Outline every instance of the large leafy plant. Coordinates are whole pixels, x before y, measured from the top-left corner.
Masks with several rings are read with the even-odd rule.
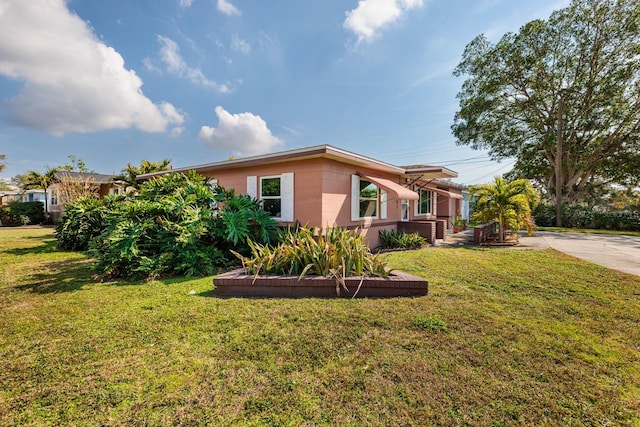
[[[66,250],[87,250],[91,241],[95,239],[101,234],[105,227],[105,217],[108,212],[113,209],[119,198],[115,196],[109,196],[101,201],[91,197],[80,198],[65,206],[65,211],[63,216],[57,225],[55,233],[58,248]]]
[[[276,223],[260,207],[259,203],[246,196],[239,196],[220,187],[210,185],[209,179],[193,172],[186,174],[168,174],[151,180],[142,185],[137,195],[127,199],[121,197],[117,203],[110,199],[95,201],[96,207],[85,201],[68,206],[58,234],[59,245],[65,245],[70,249],[87,249],[86,241],[91,241],[88,252],[96,258],[96,270],[105,277],[146,278],[173,275],[205,275],[215,273],[218,268],[233,263],[235,259],[228,249],[233,248],[242,253],[249,253],[248,239],[263,243],[272,242],[277,236]],[[79,234],[74,230],[85,230]]]

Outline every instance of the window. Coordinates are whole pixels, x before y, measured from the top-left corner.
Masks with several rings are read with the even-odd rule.
[[[247,195],[261,202],[264,210],[268,212],[275,219],[284,222],[294,222],[294,173],[288,172],[279,175],[259,177],[257,176],[247,176]]]
[[[269,213],[271,217],[280,218],[282,215],[282,205],[281,182],[281,178],[279,177],[264,177],[260,179],[260,198],[262,202],[263,209]]]
[[[426,215],[432,213],[432,205],[433,201],[432,192],[428,190],[422,189],[418,190],[419,195],[419,199],[417,202],[417,215]]]
[[[381,187],[379,187],[374,183],[358,175],[351,175],[351,221],[358,221],[368,219],[387,219],[387,192]]]
[[[54,206],[58,205],[58,194],[56,189],[51,189],[50,192],[50,205],[53,206]]]
[[[125,188],[123,187],[115,187],[109,189],[109,194],[112,195],[125,195]]]
[[[360,188],[359,195],[359,218],[376,218],[378,213],[378,187],[371,182],[361,179],[360,178],[359,187]]]

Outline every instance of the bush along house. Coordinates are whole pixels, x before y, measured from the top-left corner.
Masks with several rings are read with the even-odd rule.
[[[461,213],[463,197],[460,186],[447,180],[457,177],[457,173],[444,167],[424,165],[397,166],[328,145],[311,147],[181,168],[168,171],[140,175],[138,179],[148,179],[167,173],[185,172],[193,170],[212,179],[212,183],[258,199],[266,211],[283,226],[298,223],[322,229],[335,226],[356,230],[365,237],[370,247],[379,245],[379,231],[385,229],[419,233],[431,243],[435,243],[437,239],[444,239],[446,231],[455,217]]]

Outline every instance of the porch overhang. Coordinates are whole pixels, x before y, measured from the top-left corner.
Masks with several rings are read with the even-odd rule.
[[[448,197],[454,199],[464,199],[463,195],[451,192],[441,189],[426,186],[420,188],[437,193]]]
[[[388,179],[374,176],[360,174],[361,177],[376,184],[392,194],[395,198],[400,199],[415,200],[419,200],[419,195],[415,192],[403,186]]]

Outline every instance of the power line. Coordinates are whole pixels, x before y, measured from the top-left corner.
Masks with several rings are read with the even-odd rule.
[[[516,161],[514,160],[512,161],[507,163],[503,166],[489,173],[479,177],[477,177],[472,180],[465,183],[465,185],[469,185],[480,180],[485,178],[489,176],[495,176],[496,173],[501,171],[506,168],[514,165]]]

